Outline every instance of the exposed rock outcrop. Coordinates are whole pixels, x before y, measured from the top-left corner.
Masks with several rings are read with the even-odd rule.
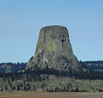
[[[78,70],[82,67],[81,66],[76,57],[73,53],[72,48],[69,37],[68,31],[66,27],[60,26],[45,26],[47,27],[43,27],[40,31],[39,37],[37,45],[35,54],[29,61],[27,65],[27,69],[28,68],[32,67],[37,66],[42,69],[46,67],[51,68],[53,68],[61,71],[62,70],[69,70],[67,69],[72,68]]]

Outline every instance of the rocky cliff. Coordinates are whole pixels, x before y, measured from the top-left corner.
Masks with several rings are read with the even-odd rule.
[[[81,69],[81,66],[76,57],[73,53],[72,47],[70,41],[68,31],[66,27],[60,26],[45,26],[47,27],[43,27],[40,31],[39,37],[36,49],[35,55],[29,60],[26,68],[28,68],[32,67],[32,68],[37,66],[38,67],[42,69],[45,68],[53,68],[61,71],[62,70],[68,70],[70,68],[77,70]]]

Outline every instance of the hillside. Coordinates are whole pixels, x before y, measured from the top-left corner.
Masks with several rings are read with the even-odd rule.
[[[83,64],[81,65],[84,66],[88,69],[92,70],[101,71],[103,70],[103,61],[84,61],[79,63]]]
[[[0,63],[0,72],[6,73],[17,72],[21,70],[25,70],[27,63],[14,63],[8,62],[10,63]]]

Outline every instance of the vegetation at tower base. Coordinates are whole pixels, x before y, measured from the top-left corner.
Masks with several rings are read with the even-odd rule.
[[[20,91],[36,91],[40,89],[44,91],[52,92],[73,91],[78,91],[76,92],[83,91],[101,91],[99,92],[103,91],[103,72],[91,71],[87,72],[79,71],[80,72],[70,69],[70,71],[69,72],[63,71],[59,71],[55,69],[44,69],[42,70],[38,68],[36,70],[28,69],[23,72],[11,73],[6,74],[2,73],[0,73],[0,89],[1,87],[3,91],[11,91],[15,90]]]

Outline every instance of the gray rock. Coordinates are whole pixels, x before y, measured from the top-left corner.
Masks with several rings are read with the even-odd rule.
[[[62,70],[68,70],[70,68],[78,70],[82,67],[81,66],[76,57],[73,53],[72,48],[69,37],[68,31],[66,27],[60,26],[45,26],[47,27],[43,27],[40,31],[39,37],[37,45],[35,54],[29,61],[27,65],[27,69],[28,68],[32,67],[37,66],[42,69],[46,67],[51,68],[53,68],[61,71]]]

